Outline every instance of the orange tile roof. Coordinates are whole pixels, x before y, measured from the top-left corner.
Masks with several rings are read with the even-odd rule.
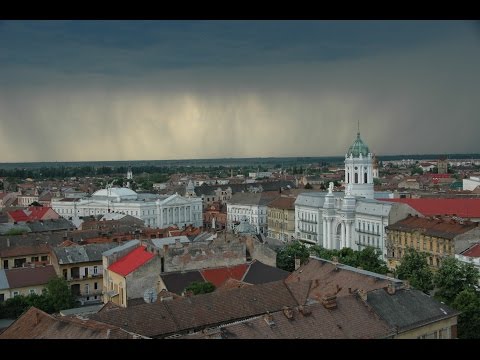
[[[230,267],[226,267],[211,269],[205,269],[200,271],[204,279],[212,283],[217,287],[223,284],[226,280],[231,279],[241,280],[243,277],[247,269],[247,264],[241,264],[236,266]]]

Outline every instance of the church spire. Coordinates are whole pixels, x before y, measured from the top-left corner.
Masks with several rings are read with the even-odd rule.
[[[357,138],[360,138],[360,131],[359,118],[357,121],[357,130],[358,128],[357,133]]]

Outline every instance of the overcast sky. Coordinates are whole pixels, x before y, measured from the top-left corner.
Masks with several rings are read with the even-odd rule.
[[[2,21],[0,25],[0,162],[45,161],[77,161],[292,156],[341,156],[355,139],[359,120],[362,138],[374,153],[383,154],[466,153],[480,152],[480,24],[472,21]]]

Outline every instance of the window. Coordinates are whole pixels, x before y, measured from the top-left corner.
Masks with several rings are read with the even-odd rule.
[[[96,275],[98,274],[98,266],[94,266],[93,269],[93,274]]]
[[[13,294],[14,298],[15,297],[19,295],[19,292],[18,291],[14,291]]]
[[[31,257],[31,262],[38,262],[39,261],[39,257],[37,256],[33,256],[35,257]]]
[[[3,267],[4,269],[8,269],[9,268],[9,264],[8,260],[4,260],[3,263]]]
[[[89,284],[85,284],[85,294],[89,294]]]
[[[36,293],[35,289],[31,289],[29,290],[30,294],[36,294]]]
[[[4,294],[0,294],[0,303],[4,302],[5,301],[5,297]]]
[[[94,284],[94,289],[97,290],[98,288],[98,284],[96,281]]]
[[[44,255],[46,256],[41,256],[41,261],[48,261],[48,255]]]

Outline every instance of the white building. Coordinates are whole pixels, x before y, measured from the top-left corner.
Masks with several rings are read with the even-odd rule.
[[[52,208],[61,216],[65,218],[76,218],[84,216],[90,216],[103,215],[109,213],[120,213],[130,215],[138,218],[144,221],[146,226],[162,228],[174,225],[181,227],[186,226],[191,224],[196,227],[201,227],[203,223],[202,216],[202,200],[194,197],[189,198],[183,197],[177,194],[171,195],[138,194],[134,191],[127,188],[110,188],[97,191],[90,197],[86,197],[75,201],[70,199],[52,200]]]
[[[227,228],[232,231],[234,230],[235,226],[239,225],[241,221],[246,221],[251,225],[256,227],[256,234],[267,233],[267,217],[268,203],[272,201],[273,197],[264,193],[258,192],[260,193],[235,193],[227,203]]]
[[[479,186],[480,186],[480,178],[478,177],[471,176],[469,179],[463,179],[463,190],[473,191],[474,190]]]
[[[322,192],[312,192],[299,194],[295,203],[295,232],[296,238],[304,242],[323,246],[328,249],[339,249],[347,247],[357,250],[361,250],[367,246],[376,247],[386,258],[386,234],[385,227],[390,223],[395,222],[406,217],[408,213],[416,213],[409,207],[399,207],[392,204],[374,199],[373,178],[373,165],[372,154],[367,146],[362,141],[358,132],[357,138],[347,152],[345,158],[345,175],[346,193],[340,192],[333,192],[333,183],[330,184],[328,193]]]

